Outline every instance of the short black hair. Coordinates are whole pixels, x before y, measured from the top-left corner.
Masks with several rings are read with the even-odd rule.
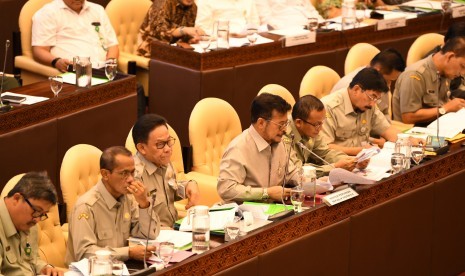
[[[355,85],[359,85],[362,89],[367,90],[372,90],[377,92],[388,93],[389,89],[383,77],[380,72],[379,72],[373,68],[365,68],[358,72],[355,76],[348,87],[352,89]]]
[[[112,172],[116,165],[115,162],[115,157],[118,155],[128,156],[128,157],[132,156],[132,153],[126,148],[122,146],[113,146],[115,147],[110,147],[104,150],[101,156],[100,161],[100,169],[106,169]]]
[[[155,114],[145,114],[138,119],[135,124],[132,130],[132,135],[134,143],[137,146],[138,143],[147,143],[150,132],[159,126],[163,125],[168,128],[167,122],[165,118],[159,115]]]
[[[252,123],[256,123],[259,118],[262,118],[269,121],[272,117],[272,111],[275,110],[281,114],[285,114],[291,109],[291,105],[285,101],[282,97],[273,94],[267,93],[262,93],[255,97],[256,98],[252,101],[251,108],[251,119]]]
[[[465,22],[461,21],[463,22],[457,22],[455,23],[449,27],[447,32],[444,37],[444,42],[446,42],[451,39],[457,37],[465,37]]]
[[[316,97],[312,95],[305,95],[298,99],[298,100],[293,107],[292,112],[292,116],[293,120],[300,119],[307,120],[309,113],[314,110],[319,111],[325,110],[324,109],[324,104]]]
[[[448,52],[452,52],[458,57],[464,57],[465,55],[465,37],[455,37],[448,40],[441,49],[440,51],[442,54],[446,54]]]
[[[30,172],[25,174],[12,189],[8,193],[7,197],[12,197],[16,193],[20,193],[26,198],[30,199],[30,198],[38,200],[44,200],[53,204],[54,206],[57,202],[57,193],[55,187],[52,183],[50,179],[45,171],[41,172]]]
[[[377,64],[379,64],[381,68],[380,71],[383,74],[391,74],[394,69],[400,72],[404,71],[406,67],[405,61],[401,54],[397,50],[389,48],[380,52],[371,60],[370,64],[372,67]]]

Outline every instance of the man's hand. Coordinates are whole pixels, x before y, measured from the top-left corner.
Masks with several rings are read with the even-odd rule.
[[[351,171],[355,168],[357,162],[356,158],[347,156],[347,157],[341,159],[337,162],[334,164],[335,168],[341,168],[346,170]]]
[[[60,58],[55,64],[55,68],[62,72],[67,72],[68,70],[68,65],[72,65],[72,61],[71,63],[68,59]]]
[[[443,105],[443,107],[446,111],[447,113],[450,112],[454,112],[458,111],[462,108],[465,107],[465,100],[460,98],[454,98]]]
[[[186,186],[186,195],[188,198],[188,202],[185,207],[186,210],[193,206],[197,205],[199,201],[200,197],[200,194],[197,183],[194,181],[189,181]]]
[[[284,198],[290,196],[290,193],[291,189],[289,188],[284,188],[284,196],[283,194],[283,190],[282,186],[275,186],[267,188],[267,192],[270,198],[274,200],[279,201],[284,197]]]
[[[126,188],[129,192],[129,193],[133,194],[135,199],[139,205],[139,207],[143,209],[147,208],[150,204],[147,198],[146,192],[145,191],[145,187],[140,181],[136,180],[135,180],[131,182],[131,184]]]
[[[144,259],[144,253],[146,253],[146,259],[150,258],[152,255],[152,251],[156,251],[156,247],[151,245],[147,246],[147,251],[145,250],[145,246],[141,245],[135,245],[137,246],[129,247],[129,257],[130,259],[143,261]]]
[[[367,159],[359,163],[356,163],[356,168],[361,169],[365,169],[368,165],[370,161],[370,159]]]
[[[40,272],[40,274],[44,275],[57,276],[63,276],[64,274],[64,272],[53,267],[49,265],[46,265]]]

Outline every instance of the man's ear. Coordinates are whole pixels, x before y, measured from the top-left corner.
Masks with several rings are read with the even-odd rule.
[[[136,146],[137,151],[144,155],[145,155],[146,151],[145,150],[145,144],[143,143],[137,143]]]
[[[100,172],[102,176],[102,179],[107,180],[109,177],[110,171],[106,169],[101,169]]]

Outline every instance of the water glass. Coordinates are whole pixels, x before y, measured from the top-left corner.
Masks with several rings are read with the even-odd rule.
[[[451,11],[451,9],[452,1],[450,0],[441,0],[441,6],[444,13],[447,13]]]
[[[229,240],[235,240],[239,234],[240,228],[239,222],[227,222],[225,226],[225,233],[229,238]]]
[[[53,77],[49,77],[50,87],[53,93],[56,98],[62,89],[63,85],[63,80],[62,76],[51,76]]]
[[[423,146],[421,145],[412,145],[411,148],[411,152],[410,152],[412,160],[414,161],[416,165],[419,165],[422,160],[423,160],[424,156],[424,151],[425,151]]]
[[[299,213],[302,212],[302,205],[304,201],[305,196],[304,195],[304,190],[300,187],[295,187],[291,189],[290,196],[291,202],[294,208],[294,211]]]
[[[170,261],[173,255],[174,251],[174,243],[168,242],[161,242],[158,247],[158,257],[163,261],[164,267],[166,267]]]
[[[211,42],[211,36],[206,34],[204,35],[200,35],[199,38],[199,43],[201,47],[202,48],[204,53],[205,53],[210,46]]]
[[[111,81],[115,78],[115,77],[117,73],[117,63],[114,61],[107,61],[105,64],[105,74],[110,82]]]
[[[403,170],[405,161],[405,155],[401,153],[393,153],[391,157],[391,162],[392,174],[394,174],[398,173]]]
[[[258,26],[257,26],[253,24],[248,24],[247,27],[247,38],[251,45],[254,45],[258,38]]]
[[[229,20],[221,20],[223,19],[216,21],[217,29],[217,49],[229,49]]]
[[[121,261],[116,259],[113,259],[112,262],[112,275],[122,276],[123,274],[124,266],[124,262]]]
[[[308,18],[308,22],[307,29],[310,31],[315,31],[317,29],[318,25],[318,19],[314,17],[310,17],[312,18]]]
[[[360,27],[360,24],[365,20],[366,16],[366,6],[364,4],[360,3],[359,4],[361,5],[357,5],[355,13],[355,17],[357,25],[357,27]]]

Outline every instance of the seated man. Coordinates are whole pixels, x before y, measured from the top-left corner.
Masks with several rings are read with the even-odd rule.
[[[323,19],[312,5],[311,1],[305,0],[255,0],[256,6],[260,19],[261,25],[267,25],[273,29],[282,29],[307,26],[308,22],[308,18],[316,18],[320,21],[323,21]]]
[[[288,129],[284,143],[290,145],[292,141],[291,135],[294,135],[293,151],[291,154],[291,159],[294,164],[299,167],[306,163],[316,164],[318,177],[328,174],[331,169],[336,168],[343,168],[351,172],[356,167],[356,159],[338,150],[329,149],[328,145],[325,143],[319,133],[326,117],[326,112],[323,103],[317,98],[312,95],[307,95],[300,98],[295,104],[292,110],[292,120]],[[315,154],[323,159],[327,162],[334,164],[330,165],[324,163],[299,145],[300,142]]]
[[[371,61],[369,66],[367,66],[375,69],[382,74],[383,77],[386,82],[389,89],[391,88],[391,84],[396,81],[399,76],[405,69],[405,61],[400,53],[394,49],[389,48],[382,51],[375,55]],[[355,75],[362,70],[365,66],[363,66],[353,71],[342,78],[336,83],[330,93],[332,93],[339,90],[343,88],[347,88]],[[381,102],[378,106],[384,115],[390,120],[390,116],[389,111],[390,102],[389,93],[383,93]]]
[[[154,2],[150,8],[139,30],[139,38],[138,55],[149,57],[151,56],[151,52],[150,45],[153,40],[157,40],[171,44],[179,40],[186,42],[195,43],[198,35],[204,34],[204,31],[200,28],[194,26],[197,13],[197,7],[194,0],[160,0]]]
[[[198,11],[195,24],[195,25],[203,29],[209,34],[213,34],[216,29],[214,25],[218,19],[229,20],[229,31],[231,35],[239,35],[245,32],[247,24],[252,24],[258,26],[260,22],[255,4],[252,0],[237,0],[233,1],[229,0],[197,0]]]
[[[100,170],[102,177],[98,183],[78,199],[72,213],[69,228],[69,238],[67,243],[66,264],[74,262],[93,255],[98,250],[105,249],[111,251],[114,257],[124,261],[128,259],[143,260],[145,253],[149,258],[156,247],[150,246],[146,247],[142,245],[128,247],[128,237],[156,239],[160,230],[159,216],[152,209],[151,202],[147,199],[146,190],[142,183],[134,179],[134,160],[130,151],[123,147],[118,146],[105,149],[100,159]],[[149,234],[149,223],[152,223]]]
[[[326,119],[324,122],[321,134],[330,148],[340,150],[349,155],[356,155],[365,147],[369,145],[369,141],[370,133],[381,136],[388,141],[395,142],[397,139],[398,130],[390,124],[378,108],[376,104],[380,102],[383,93],[388,93],[388,88],[382,75],[375,68],[364,68],[355,76],[347,89],[342,89],[326,96],[321,99],[326,108]]]
[[[172,147],[176,141],[169,133],[167,122],[163,117],[153,114],[146,114],[138,119],[133,128],[132,135],[137,151],[134,157],[136,164],[136,170],[135,177],[144,183],[145,189],[149,192],[156,192],[156,201],[154,205],[154,209],[160,218],[161,226],[172,228],[175,222],[178,218],[178,214],[173,202],[181,199],[186,196],[189,200],[185,208],[187,209],[197,204],[199,197],[199,190],[195,181],[177,182],[175,171],[170,159],[172,154]]]
[[[408,67],[406,71],[402,73],[397,81],[392,101],[394,119],[406,123],[412,123],[418,126],[426,126],[437,118],[438,114],[443,115],[449,112],[456,112],[465,106],[465,100],[460,98],[450,99],[449,84],[450,80],[465,74],[465,37],[456,37],[447,41],[440,51],[421,60]]]
[[[8,194],[5,198],[0,199],[0,275],[63,275],[63,272],[56,269],[42,260],[39,255],[38,236],[38,230],[36,224],[48,218],[47,214],[57,201],[57,196],[55,188],[48,177],[45,173],[30,172],[24,175]]]
[[[289,154],[281,140],[289,123],[287,112],[292,108],[285,100],[278,96],[266,93],[262,93],[253,100],[251,107],[251,117],[252,125],[231,141],[224,153],[221,161],[217,189],[220,196],[224,201],[234,201],[240,203],[244,201],[265,201],[269,199],[279,201],[290,195],[290,188],[282,188],[283,182],[291,180],[297,181],[298,177],[296,166],[288,159]]]

